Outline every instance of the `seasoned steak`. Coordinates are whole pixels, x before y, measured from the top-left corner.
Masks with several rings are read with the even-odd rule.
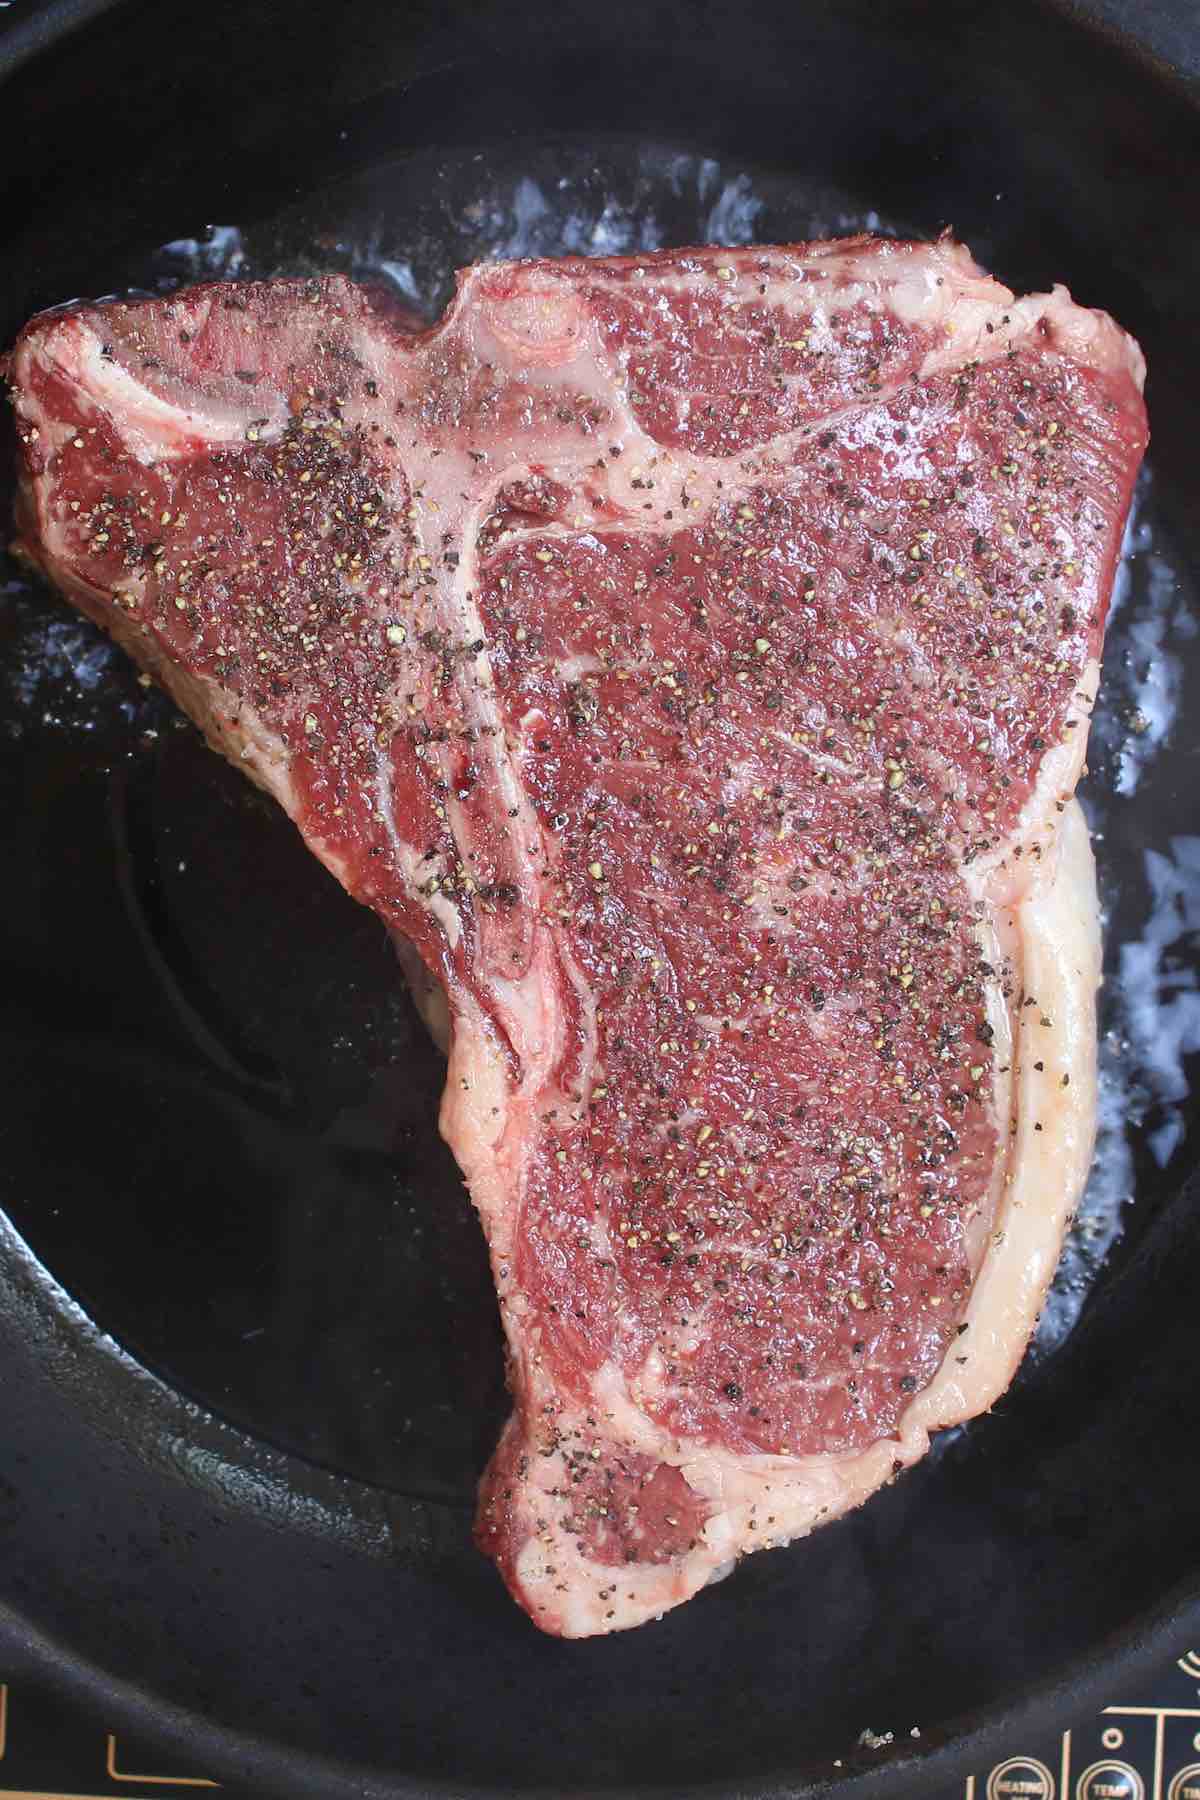
[[[853,241],[474,267],[440,325],[415,333],[367,291],[341,279],[202,286],[167,298],[74,307],[35,318],[8,362],[24,463],[18,525],[25,554],[168,687],[212,743],[281,801],[317,856],[401,941],[423,1003],[449,1026],[443,1122],[488,1235],[507,1343],[514,1412],[482,1484],[476,1535],[541,1628],[572,1637],[632,1626],[684,1600],[743,1553],[787,1541],[856,1504],[927,1448],[928,1434],[991,1405],[1022,1356],[1092,1153],[1097,929],[1091,854],[1075,803],[1110,589],[1145,432],[1138,348],[1108,319],[1055,292],[1016,301],[957,245]]]

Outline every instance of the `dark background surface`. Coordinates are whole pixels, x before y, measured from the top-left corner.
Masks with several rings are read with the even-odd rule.
[[[788,1552],[761,1558],[660,1624],[618,1639],[567,1645],[539,1638],[468,1544],[470,1492],[504,1409],[494,1311],[477,1230],[431,1122],[439,1065],[412,1018],[381,935],[300,849],[285,826],[48,598],[11,585],[0,609],[8,682],[0,709],[0,820],[9,885],[0,967],[0,1320],[0,1639],[14,1691],[70,1693],[72,1710],[185,1767],[272,1795],[484,1792],[936,1795],[1147,1678],[1168,1651],[1199,1639],[1195,1341],[1200,1232],[1183,1178],[1197,1157],[1193,1133],[1164,1179],[1144,1155],[1132,1221],[1065,1350],[1034,1365],[1006,1403],[858,1515]],[[1157,506],[1181,567],[1196,568],[1200,299],[1200,130],[1189,84],[1051,5],[815,4],[328,6],[131,1],[11,73],[0,113],[0,338],[37,306],[116,283],[156,245],[219,219],[302,218],[329,184],[480,153],[490,179],[593,146],[617,167],[630,142],[751,164],[932,233],[949,223],[1015,286],[1067,279],[1080,299],[1107,304],[1142,340],[1150,365]],[[1195,737],[1185,721],[1110,848],[1130,866],[1196,820]],[[1191,8],[1127,9],[1125,20],[1191,45]],[[880,1751],[854,1747],[864,1728],[898,1735]]]

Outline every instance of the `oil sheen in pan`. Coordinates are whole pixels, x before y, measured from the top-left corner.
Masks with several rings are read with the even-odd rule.
[[[1156,834],[1157,790],[1173,786],[1173,728],[1197,703],[1187,686],[1200,675],[1192,590],[1160,509],[1151,465],[1140,483],[1113,610],[1084,796],[1096,841],[1106,922],[1106,974],[1101,1009],[1101,1113],[1096,1165],[1026,1366],[1053,1354],[1068,1336],[1100,1272],[1120,1258],[1126,1214],[1143,1171],[1185,1172],[1186,1059],[1200,1048],[1200,1003],[1192,944],[1200,924],[1200,837]],[[837,192],[799,193],[793,180],[675,151],[628,147],[594,161],[573,152],[530,154],[511,177],[482,157],[416,158],[372,169],[263,224],[213,225],[97,275],[97,287],[162,292],[190,280],[340,271],[383,283],[416,312],[435,319],[451,294],[454,269],[478,258],[631,252],[673,243],[783,241],[868,230],[903,233],[904,221],[884,221]],[[476,1397],[475,1442],[456,1441],[445,1396],[433,1413],[385,1403],[362,1441],[317,1432],[306,1396],[304,1427],[268,1416],[270,1384],[253,1358],[262,1327],[239,1330],[245,1362],[193,1359],[169,1332],[151,1332],[134,1310],[116,1317],[84,1264],[75,1277],[60,1264],[69,1225],[21,1215],[17,1220],[60,1275],[94,1301],[105,1323],[193,1396],[321,1461],[413,1491],[470,1502],[471,1469],[487,1452],[503,1407],[494,1321],[481,1249],[467,1207],[449,1210],[415,1178],[383,1225],[415,1255],[446,1262],[445,1282],[464,1282],[459,1319],[481,1307],[487,1324],[471,1341],[454,1392]],[[23,738],[74,740],[78,754],[114,759],[110,786],[123,790],[129,751],[152,763],[189,732],[94,630],[10,570],[0,596],[0,739],[19,757]],[[353,1060],[357,1048],[339,1013],[308,1054],[334,1071],[324,1140],[364,1156],[387,1150],[401,1128],[444,1192],[448,1174],[433,1136],[437,1069],[420,1045],[391,966],[379,962],[384,985],[369,1027],[377,1040],[369,1079],[336,1103],[338,1059]],[[170,931],[172,899],[186,894],[195,846],[165,827],[133,859],[162,864],[154,883],[160,925],[147,927],[146,948],[206,1064],[240,1084],[263,1110],[288,1109],[289,1057],[258,1056],[255,1020],[229,1005],[195,1005],[197,942]],[[248,846],[267,825],[259,800],[213,761],[212,781],[226,799],[207,818],[212,830],[236,829]],[[347,1346],[344,1388],[363,1406],[362,1343]],[[375,1450],[398,1434],[412,1450],[399,1465]],[[239,1244],[210,1255],[211,1278],[220,1282]],[[220,919],[198,954],[220,958]],[[387,1389],[385,1345],[368,1374]],[[441,1462],[420,1447],[446,1433]],[[977,239],[971,247],[986,265],[992,247]],[[357,1255],[353,1238],[343,1235],[342,1256]],[[408,1079],[415,1057],[425,1073]]]

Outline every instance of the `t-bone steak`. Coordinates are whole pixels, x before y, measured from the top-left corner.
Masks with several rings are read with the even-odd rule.
[[[416,332],[383,298],[340,278],[200,286],[169,297],[66,308],[33,319],[8,361],[21,447],[20,545],[57,586],[166,686],[216,747],[281,802],[321,862],[403,942],[418,995],[450,1039],[442,1122],[487,1233],[508,1347],[514,1412],[481,1484],[476,1538],[541,1629],[575,1637],[633,1626],[683,1601],[749,1551],[786,1543],[853,1507],[926,1451],[930,1433],[989,1408],[1010,1379],[1034,1324],[1092,1154],[1098,926],[1091,853],[1073,791],[1083,763],[1106,609],[1145,431],[1139,349],[1108,317],[1054,293],[1016,300],[953,243],[840,242],[475,266],[436,327]]]

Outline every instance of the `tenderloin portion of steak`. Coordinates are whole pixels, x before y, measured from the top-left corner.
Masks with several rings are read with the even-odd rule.
[[[1016,301],[957,246],[859,241],[473,268],[437,328],[409,334],[366,292],[340,279],[198,288],[166,299],[68,309],[34,319],[8,364],[22,449],[21,544],[53,581],[163,682],[219,749],[280,800],[321,860],[406,943],[452,1033],[442,1121],[487,1231],[510,1355],[514,1414],[482,1483],[477,1538],[538,1626],[569,1637],[628,1627],[684,1600],[744,1552],[784,1542],[843,1512],[924,1452],[930,1431],[984,1410],[1006,1386],[1033,1326],[1091,1156],[1097,930],[1090,852],[1072,794],[1083,760],[1106,606],[1145,430],[1138,348],[1105,315],[1079,309],[1064,291]]]

